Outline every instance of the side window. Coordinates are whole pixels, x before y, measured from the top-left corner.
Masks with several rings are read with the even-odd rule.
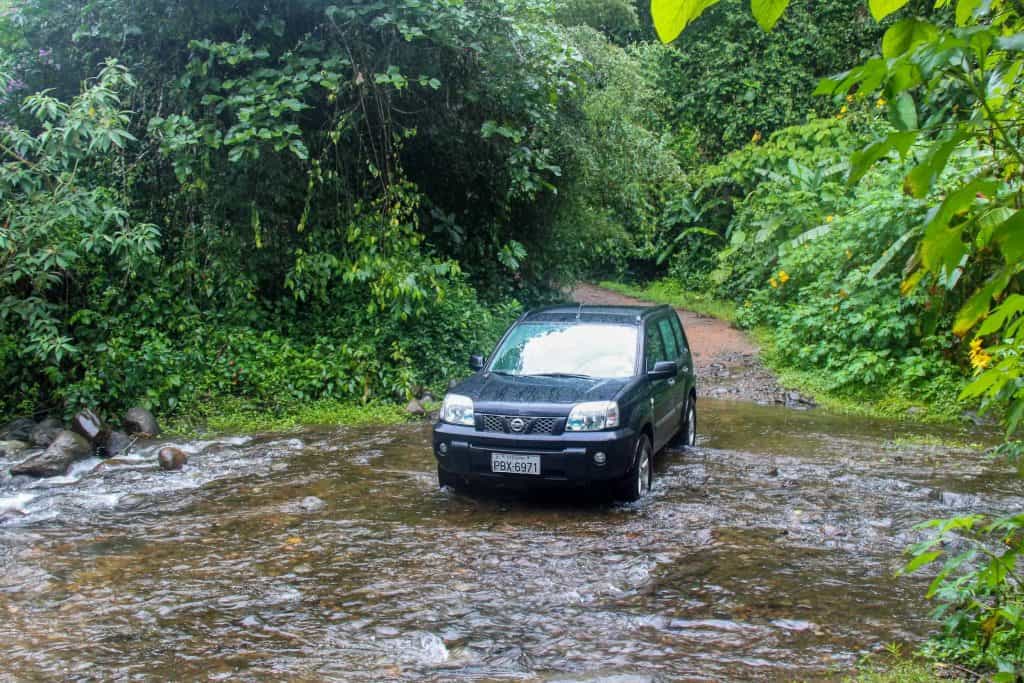
[[[671,319],[673,330],[677,339],[678,345],[680,351],[688,354],[690,352],[689,345],[681,326],[678,315],[673,315]]]
[[[662,336],[657,326],[654,322],[649,322],[646,328],[645,337],[645,363],[647,372],[652,370],[657,362],[667,360]]]
[[[668,360],[676,360],[679,356],[677,340],[670,321],[667,317],[658,321],[658,325],[663,339]]]

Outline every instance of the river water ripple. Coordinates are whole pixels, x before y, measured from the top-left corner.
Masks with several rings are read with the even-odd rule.
[[[976,434],[705,400],[698,449],[660,454],[652,496],[630,507],[557,494],[534,498],[458,494],[437,490],[427,424],[379,428],[329,428],[178,444],[191,454],[184,472],[164,473],[155,466],[155,445],[128,459],[79,462],[69,476],[37,482],[11,479],[1,458],[0,512],[11,509],[0,529],[0,676],[10,679],[63,679],[517,680],[689,680],[827,678],[848,670],[860,655],[893,641],[915,641],[931,629],[922,595],[927,578],[892,578],[915,523],[938,515],[1019,510],[1024,502],[1020,481],[970,448],[923,444],[983,440]]]

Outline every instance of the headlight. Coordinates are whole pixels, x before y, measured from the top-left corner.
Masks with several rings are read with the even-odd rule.
[[[594,431],[614,428],[619,426],[619,408],[617,403],[613,401],[603,401],[577,404],[571,411],[566,424],[566,431]]]
[[[470,426],[474,426],[475,422],[474,417],[474,408],[473,401],[468,397],[456,394],[447,394],[444,399],[440,415],[440,419],[444,422],[459,425]]]

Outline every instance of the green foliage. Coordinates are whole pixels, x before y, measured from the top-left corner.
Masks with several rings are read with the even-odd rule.
[[[807,121],[809,113],[825,114],[829,104],[811,94],[819,79],[850,68],[873,50],[882,33],[863,9],[862,0],[795,1],[770,34],[761,30],[742,0],[726,0],[710,8],[663,56],[659,71],[660,83],[672,108],[670,118],[676,127],[696,131],[700,155],[714,163],[722,153],[740,148],[754,138],[768,137],[773,131]],[[779,3],[759,2],[754,5],[775,5]]]
[[[12,73],[0,98],[4,118],[0,245],[0,412],[72,412],[84,404],[112,412],[135,401],[185,416],[222,401],[244,401],[276,413],[305,402],[394,401],[460,374],[469,351],[486,351],[519,304],[547,299],[591,263],[594,243],[650,235],[664,190],[679,174],[641,51],[617,47],[607,38],[628,39],[609,24],[636,15],[632,5],[610,2],[564,6],[540,1],[469,4],[444,0],[333,4],[304,0],[284,6],[246,1],[228,6],[104,0],[84,5],[27,0],[0,15],[0,62]],[[576,26],[584,17],[598,23],[604,34]],[[97,81],[89,78],[113,56]]]
[[[39,397],[41,379],[54,384],[68,380],[69,370],[81,357],[84,349],[70,331],[75,322],[89,316],[89,311],[69,310],[68,303],[87,287],[88,276],[108,270],[128,282],[153,263],[160,236],[155,225],[131,221],[116,182],[123,177],[123,168],[113,156],[134,138],[127,132],[128,114],[121,110],[120,91],[134,85],[131,76],[117,63],[109,62],[79,95],[66,104],[44,92],[27,98],[22,109],[35,123],[32,130],[8,125],[0,129],[0,146],[5,158],[0,173],[0,332],[4,358],[0,378],[6,387],[27,397]]]
[[[930,537],[910,548],[911,558],[902,571],[908,574],[931,564],[940,568],[929,588],[927,597],[937,602],[934,617],[942,621],[942,634],[925,646],[925,653],[934,658],[961,663],[972,668],[995,672],[989,678],[994,681],[1017,681],[1024,672],[1024,591],[1017,569],[1017,560],[1024,549],[1024,515],[1012,515],[992,520],[978,514],[926,522],[916,528],[931,531]]]

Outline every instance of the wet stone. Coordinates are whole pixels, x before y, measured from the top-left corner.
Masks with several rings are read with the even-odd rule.
[[[13,440],[9,440],[7,441],[0,441],[0,457],[14,457],[26,450],[28,448],[29,444],[23,441]]]
[[[104,455],[107,457],[115,457],[127,453],[131,447],[135,443],[135,439],[124,432],[114,430],[111,434],[104,448]]]
[[[300,502],[299,507],[306,512],[313,512],[318,511],[324,508],[326,504],[322,499],[314,496],[308,496]]]
[[[426,412],[422,404],[417,400],[413,399],[406,405],[405,412],[411,415],[419,416],[423,416]]]
[[[109,430],[102,423],[101,419],[90,409],[86,409],[76,414],[72,421],[71,430],[83,437],[94,447],[101,448],[105,446],[110,434]]]
[[[57,435],[63,428],[61,421],[52,417],[48,417],[34,427],[30,435],[31,442],[36,446],[44,448],[49,446],[55,439]]]
[[[28,458],[10,469],[12,475],[24,474],[36,477],[50,477],[64,474],[72,463],[78,460],[89,456],[92,450],[88,442],[81,435],[65,430],[59,433],[53,443],[43,452]]]
[[[160,432],[158,424],[155,418],[151,412],[141,407],[136,407],[127,411],[123,418],[123,422],[125,430],[129,435],[143,435],[151,437],[157,436]]]
[[[36,423],[32,420],[28,418],[20,418],[12,421],[0,428],[0,440],[8,440],[30,442],[32,430],[35,428]]]
[[[188,455],[183,451],[174,447],[163,447],[158,454],[158,463],[162,470],[169,471],[174,471],[181,470],[188,461]]]

